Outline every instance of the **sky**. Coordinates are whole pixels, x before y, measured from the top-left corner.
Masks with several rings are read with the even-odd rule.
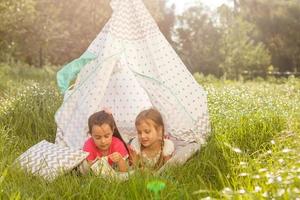
[[[176,7],[176,11],[180,13],[181,12],[185,9],[189,7],[189,5],[193,5],[193,3],[197,2],[201,2],[203,5],[208,7],[213,10],[213,9],[217,9],[216,8],[224,3],[231,5],[232,3],[232,1],[228,0],[169,0],[167,1],[171,4],[175,3]]]

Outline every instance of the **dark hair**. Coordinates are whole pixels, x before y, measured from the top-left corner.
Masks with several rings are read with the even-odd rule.
[[[145,110],[138,114],[137,118],[136,116],[135,126],[138,126],[142,121],[147,120],[151,120],[154,122],[155,128],[157,131],[160,126],[162,128],[162,132],[161,149],[160,156],[157,162],[154,167],[154,169],[159,169],[164,163],[163,155],[164,139],[164,124],[163,119],[159,111],[153,108],[151,108],[146,110]],[[143,150],[143,145],[141,145],[141,150]],[[143,162],[140,163],[143,165]]]
[[[90,135],[92,133],[92,129],[94,125],[100,126],[104,124],[108,124],[113,132],[113,136],[116,137],[122,141],[125,146],[126,149],[129,155],[129,151],[127,145],[123,139],[117,127],[114,119],[112,114],[108,113],[104,111],[100,111],[91,115],[88,120],[88,126]]]

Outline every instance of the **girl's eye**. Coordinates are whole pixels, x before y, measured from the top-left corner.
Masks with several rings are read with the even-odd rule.
[[[106,135],[105,137],[106,139],[109,138],[109,135]]]
[[[145,133],[148,134],[150,133],[150,130],[145,130]]]

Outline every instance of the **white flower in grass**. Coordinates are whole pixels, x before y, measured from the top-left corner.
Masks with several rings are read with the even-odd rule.
[[[269,141],[271,142],[271,144],[275,145],[275,141],[273,140]]]
[[[260,179],[261,178],[260,175],[253,175],[252,178],[255,179]]]
[[[237,176],[244,177],[245,177],[249,175],[248,173],[241,173]]]
[[[300,192],[300,190],[298,188],[294,188],[293,191],[295,193],[299,194]]]
[[[222,192],[224,194],[229,195],[233,194],[233,192],[231,188],[227,187],[223,189]]]
[[[286,148],[281,151],[284,153],[288,153],[294,151],[292,149]]]
[[[242,150],[236,147],[233,147],[232,150],[237,153],[239,154],[243,153]]]
[[[233,151],[236,153],[239,153],[237,154],[243,153],[241,149],[236,147],[232,147],[230,144],[226,143],[223,144],[228,147]]]
[[[290,174],[286,177],[287,180],[291,180],[294,179],[294,176]]]
[[[276,177],[276,180],[279,182],[283,181],[282,180],[282,178],[283,177],[280,176]]]
[[[238,193],[241,194],[245,194],[246,192],[246,190],[242,188],[243,189],[238,190]]]
[[[267,153],[268,154],[272,154],[272,150],[268,150]]]
[[[243,162],[243,161],[239,163],[239,165],[244,167],[247,166],[248,163],[247,162]]]
[[[274,179],[273,178],[269,178],[266,184],[269,184],[267,185],[274,183]]]
[[[279,197],[283,195],[285,193],[285,189],[279,189],[277,192],[277,194]]]
[[[274,178],[274,176],[272,172],[271,173],[267,172],[266,175],[267,178]]]
[[[255,186],[255,187],[254,191],[257,192],[263,191],[261,190],[263,189],[259,186]]]
[[[209,196],[208,196],[204,198],[201,198],[201,200],[211,200],[213,199]]]
[[[263,197],[268,198],[269,196],[268,192],[264,192],[262,195]]]
[[[284,160],[283,159],[279,159],[278,161],[280,164],[284,163]]]
[[[285,180],[283,183],[283,184],[288,185],[292,184],[294,182],[291,180]]]
[[[261,172],[265,172],[269,170],[266,168],[262,168],[257,171]]]

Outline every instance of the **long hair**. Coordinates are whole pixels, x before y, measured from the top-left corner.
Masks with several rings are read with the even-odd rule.
[[[88,126],[90,135],[92,133],[92,129],[94,125],[100,126],[104,124],[108,124],[113,132],[113,136],[116,137],[122,141],[129,155],[129,151],[127,145],[123,139],[117,127],[114,119],[112,114],[108,113],[104,111],[100,111],[91,115],[88,120]]]
[[[164,141],[164,124],[163,119],[159,111],[153,108],[151,108],[146,110],[145,110],[138,114],[137,118],[136,116],[135,126],[137,126],[143,121],[148,120],[152,120],[154,123],[155,128],[158,132],[159,127],[163,128],[162,129],[161,148],[160,156],[158,160],[154,166],[154,169],[159,169],[164,163],[163,153]],[[144,148],[142,144],[141,143],[141,152]],[[144,165],[143,161],[141,161],[141,165],[143,166]]]

